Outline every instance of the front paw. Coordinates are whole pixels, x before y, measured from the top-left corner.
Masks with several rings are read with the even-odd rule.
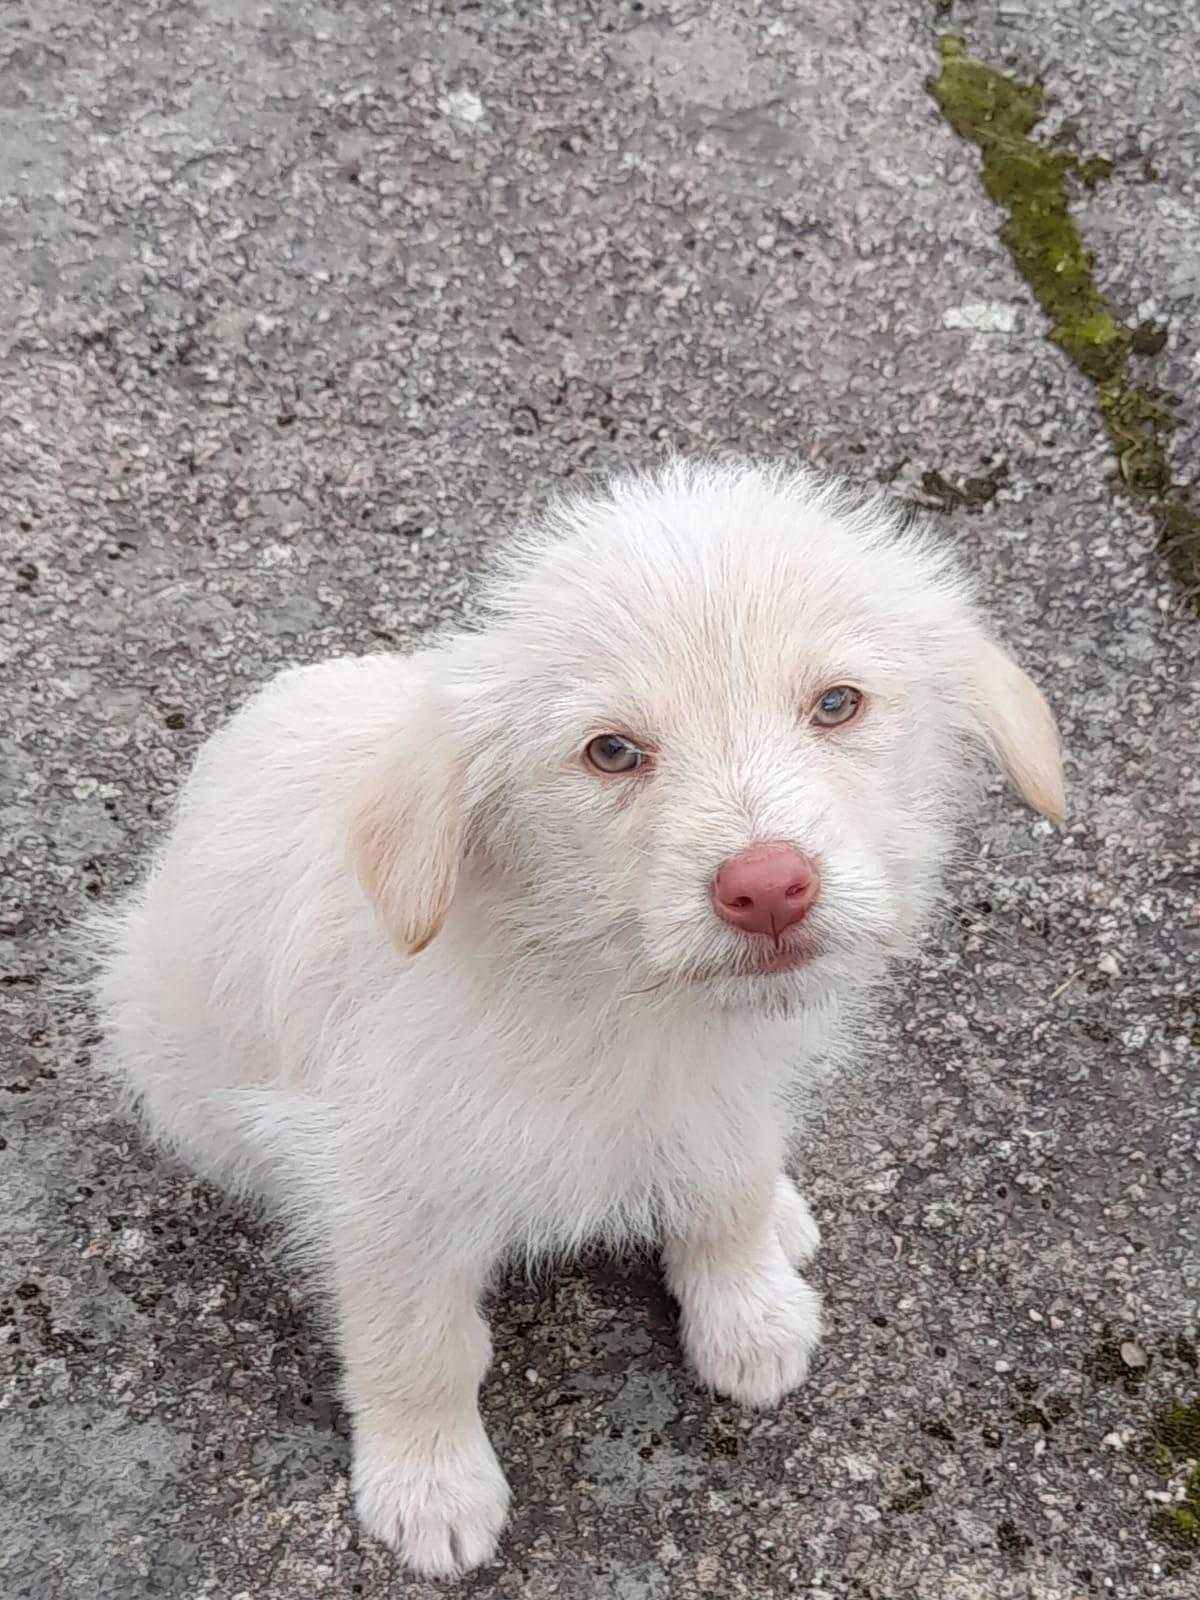
[[[366,1430],[354,1449],[352,1487],[357,1514],[366,1531],[396,1550],[411,1569],[425,1577],[452,1577],[491,1559],[507,1515],[510,1490],[482,1426],[478,1424],[463,1437],[452,1441],[440,1427],[391,1436]]]
[[[788,1175],[780,1173],[776,1180],[773,1219],[776,1235],[784,1254],[792,1267],[799,1269],[806,1265],[816,1253],[821,1243],[820,1231],[806,1201]]]
[[[702,1384],[744,1405],[770,1407],[803,1382],[821,1335],[821,1304],[819,1295],[781,1261],[777,1267],[708,1287],[703,1294],[694,1298],[684,1314],[683,1336],[686,1352]]]

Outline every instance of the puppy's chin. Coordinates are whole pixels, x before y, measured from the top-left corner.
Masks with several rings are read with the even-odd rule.
[[[685,996],[690,1004],[726,1012],[738,1011],[770,1018],[793,1015],[827,1005],[831,999],[867,989],[882,977],[891,959],[900,953],[893,930],[837,926],[832,920],[785,935],[778,945],[767,939],[716,936],[699,949],[676,946],[646,952],[649,975],[639,987],[639,993]]]
[[[776,964],[765,964],[753,970],[734,970],[712,976],[700,989],[706,1003],[721,1011],[740,1011],[771,1018],[790,1016],[826,1005],[832,995],[854,987],[843,961],[827,953],[815,953],[804,957],[784,956]]]
[[[832,990],[848,986],[843,964],[818,952],[783,951],[769,954],[756,952],[752,960],[739,951],[740,959],[717,959],[681,965],[656,965],[655,973],[637,992],[650,995],[685,997],[689,1004],[724,1011],[743,1011],[770,1017],[789,1015],[826,1002]]]

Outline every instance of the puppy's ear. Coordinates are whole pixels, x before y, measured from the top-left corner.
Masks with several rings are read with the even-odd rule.
[[[355,792],[350,813],[350,859],[358,879],[373,902],[393,942],[407,955],[417,955],[435,938],[445,921],[456,887],[463,844],[463,759],[432,694],[413,705],[394,736],[390,750],[369,770]]]
[[[990,639],[981,635],[974,646],[972,663],[973,693],[977,715],[988,743],[1004,771],[1025,801],[1034,809],[1060,825],[1065,819],[1065,797],[1060,742],[1055,718],[1041,692],[1013,659]]]

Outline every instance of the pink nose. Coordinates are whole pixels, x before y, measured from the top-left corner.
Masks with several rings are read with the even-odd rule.
[[[816,861],[785,844],[754,846],[726,860],[718,870],[711,891],[716,912],[723,921],[742,932],[775,935],[803,920],[819,896],[820,876]]]

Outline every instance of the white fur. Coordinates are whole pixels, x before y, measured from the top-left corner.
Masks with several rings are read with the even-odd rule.
[[[802,1380],[820,1333],[819,1298],[794,1272],[818,1245],[816,1224],[782,1168],[787,1131],[782,1097],[837,1046],[858,1003],[927,921],[971,777],[971,748],[990,746],[1033,804],[1059,815],[1062,779],[1053,722],[1034,686],[988,638],[952,561],[880,498],[858,499],[809,475],[753,466],[678,465],[560,506],[514,546],[487,597],[483,624],[414,655],[344,659],[287,672],[266,687],[203,748],[149,878],[107,922],[98,994],[112,1057],[157,1134],[218,1182],[271,1198],[318,1260],[336,1315],[355,1430],[354,1490],[362,1521],[423,1573],[453,1573],[489,1558],[504,1518],[508,1492],[475,1405],[491,1346],[477,1306],[499,1261],[574,1250],[589,1240],[660,1242],[689,1357],[703,1382],[748,1404],[770,1404]],[[789,842],[820,860],[823,896],[806,923],[824,952],[789,975],[753,975],[749,939],[716,920],[708,889],[722,860],[761,840]],[[654,750],[653,766],[631,778],[599,778],[580,757],[590,737],[614,729]],[[813,728],[808,708],[825,687],[846,682],[866,693],[864,714],[841,730]]]

